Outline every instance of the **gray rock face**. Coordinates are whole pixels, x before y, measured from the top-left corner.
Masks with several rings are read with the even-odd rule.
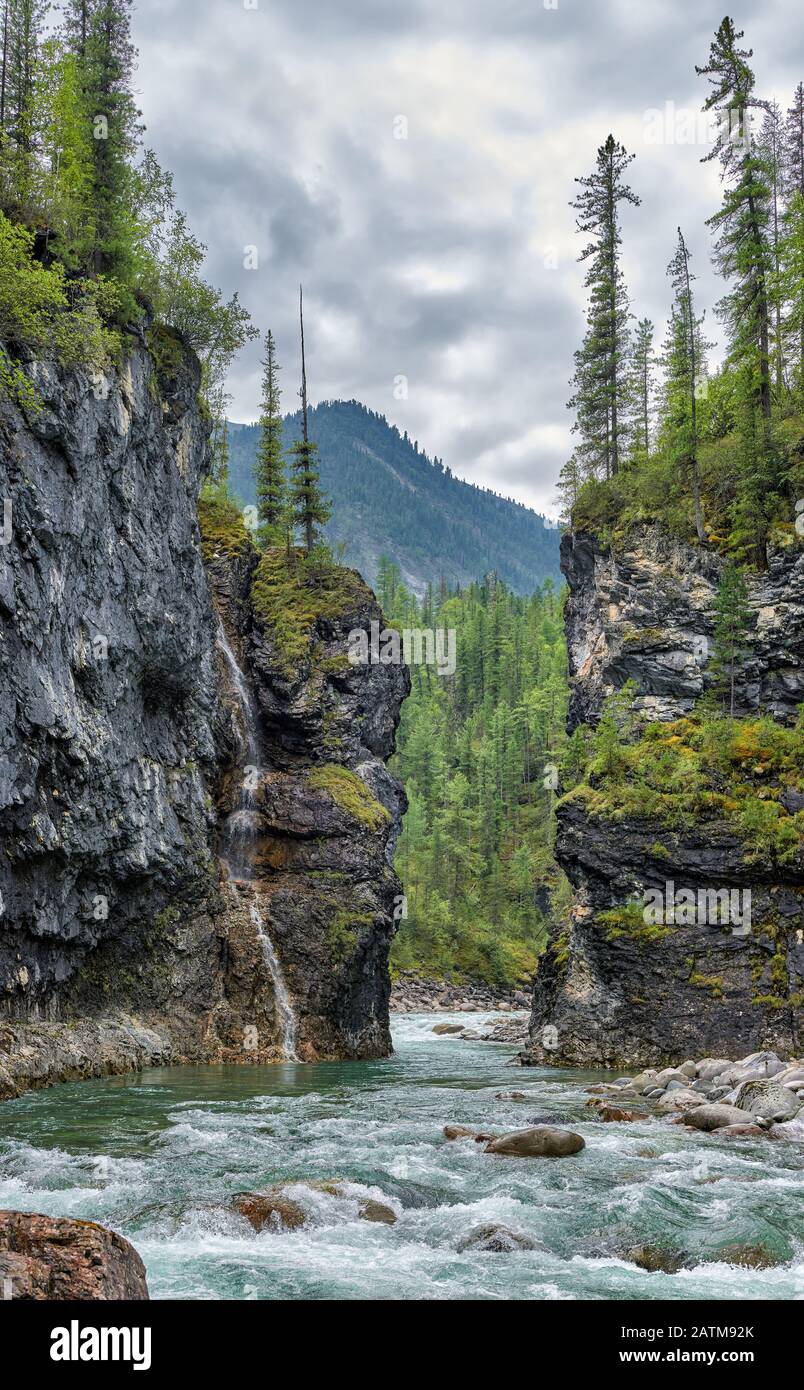
[[[614,821],[590,815],[582,803],[568,799],[558,809],[557,856],[575,891],[569,928],[556,925],[537,974],[529,1042],[523,1061],[641,1067],[709,1052],[716,1075],[719,1057],[740,1056],[765,1046],[796,1053],[804,1036],[804,853],[780,864],[767,857],[751,859],[731,826],[715,816],[688,828],[666,826],[638,813]],[[685,715],[708,684],[707,663],[698,639],[712,637],[719,558],[672,540],[652,527],[612,554],[587,535],[566,535],[562,543],[562,561],[570,587],[566,621],[572,676],[570,728],[583,721],[596,724],[606,696],[633,678],[640,693],[635,703],[647,719],[668,720]],[[770,572],[752,581],[751,601],[757,622],[751,652],[738,691],[740,712],[763,710],[788,723],[804,693],[804,671],[801,661],[804,615],[804,548],[794,543],[770,554]],[[681,925],[648,940],[637,933],[607,931],[599,916],[653,889],[663,893],[668,881],[691,890],[751,890],[750,933],[733,933],[728,925]]]
[[[633,678],[640,692],[635,706],[652,720],[671,720],[684,716],[711,683],[709,668],[714,630],[714,602],[723,562],[717,555],[666,535],[658,527],[647,527],[617,552],[601,546],[590,534],[569,532],[562,538],[561,563],[570,590],[565,615],[572,689],[569,719],[570,730],[580,723],[596,724],[605,697]],[[742,669],[736,692],[738,716],[761,710],[784,722],[795,722],[798,706],[804,699],[804,670],[800,661],[804,643],[804,547],[794,544],[770,551],[768,572],[749,580],[749,602],[754,620],[751,656]]]
[[[250,893],[226,883],[217,857],[240,770],[240,717],[230,672],[216,645],[222,613],[239,651],[261,719],[266,766],[259,793],[258,883],[274,948],[298,1014],[300,1056],[382,1055],[389,1050],[387,956],[400,887],[390,863],[405,797],[385,768],[409,679],[405,667],[348,668],[346,633],[380,615],[373,596],[355,576],[353,605],[336,620],[318,620],[312,639],[319,661],[289,680],[277,667],[270,634],[252,611],[250,587],[256,556],[203,564],[196,506],[208,462],[208,429],[198,400],[199,364],[174,341],[167,377],[140,346],[108,380],[36,367],[43,410],[28,420],[6,400],[0,402],[0,498],[11,501],[11,533],[0,547],[0,1040],[0,1097],[68,1076],[100,1075],[165,1061],[269,1061],[279,1056],[281,1021],[272,972],[255,923]],[[334,763],[370,790],[379,814],[369,826],[310,780],[314,768]]]

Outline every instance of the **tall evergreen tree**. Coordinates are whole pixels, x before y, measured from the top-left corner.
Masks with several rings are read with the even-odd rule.
[[[294,524],[302,530],[305,548],[308,554],[312,552],[317,538],[318,529],[325,525],[331,514],[331,509],[321,493],[317,457],[317,445],[309,439],[307,387],[305,354],[302,287],[300,285],[300,329],[302,380],[300,395],[302,403],[302,439],[293,445],[292,473],[290,499]]]
[[[799,83],[796,88],[792,104],[787,113],[782,136],[785,193],[786,197],[785,233],[780,259],[790,268],[796,258],[796,243],[801,238],[800,221],[804,207],[804,83]],[[792,345],[797,357],[802,380],[804,384],[804,314],[801,310],[801,292],[796,296],[799,300],[798,318],[793,318]],[[792,238],[792,245],[785,244],[787,238]],[[790,285],[788,275],[788,290],[796,287]]]
[[[728,694],[729,714],[733,718],[735,706],[735,685],[738,666],[748,649],[751,613],[748,603],[748,592],[745,580],[741,572],[731,560],[724,568],[716,596],[715,609],[714,652],[713,668],[721,691]]]
[[[769,175],[761,144],[752,138],[751,111],[768,108],[754,93],[755,76],[748,63],[753,51],[738,47],[744,31],[737,31],[731,18],[724,18],[711,44],[708,64],[695,70],[709,79],[712,88],[702,109],[719,113],[719,127],[715,144],[702,161],[719,160],[724,188],[723,206],[707,221],[716,234],[715,256],[718,269],[734,286],[721,302],[721,311],[732,333],[732,356],[746,363],[756,382],[757,404],[765,420],[771,419],[770,352],[770,314],[768,290],[769,254],[768,230],[770,199]]]
[[[649,318],[643,318],[638,321],[634,335],[629,365],[630,445],[632,459],[638,463],[646,459],[650,453],[652,425],[654,410],[654,376],[656,359],[653,344],[655,327]]]
[[[699,457],[698,397],[699,384],[704,374],[706,345],[703,341],[701,330],[704,316],[696,317],[691,284],[695,278],[689,266],[690,254],[682,232],[678,227],[677,248],[668,268],[674,293],[666,365],[665,409],[672,432],[672,445],[675,456],[689,478],[693,501],[697,538],[702,545],[706,540],[702,508]]]
[[[255,476],[258,507],[260,519],[267,527],[274,529],[280,525],[286,503],[286,481],[283,448],[283,421],[281,411],[281,393],[278,382],[279,365],[276,360],[276,350],[273,335],[270,329],[265,340],[265,355],[263,365],[262,407],[260,421],[260,435],[256,459]]]
[[[574,394],[569,403],[576,413],[574,429],[581,438],[576,452],[590,476],[614,477],[619,469],[623,446],[629,306],[621,264],[620,203],[639,204],[639,199],[625,181],[624,174],[633,157],[610,135],[598,150],[595,170],[590,176],[576,180],[581,190],[571,204],[577,213],[576,228],[591,237],[578,259],[588,264],[584,283],[589,292],[587,328],[581,349],[575,354]]]
[[[131,0],[92,0],[87,14],[79,10],[73,39],[80,62],[87,112],[93,130],[93,150],[92,199],[94,210],[94,241],[90,268],[97,274],[114,274],[130,279],[135,225],[133,159],[141,137],[140,113],[133,96],[132,87],[136,53],[131,37]]]

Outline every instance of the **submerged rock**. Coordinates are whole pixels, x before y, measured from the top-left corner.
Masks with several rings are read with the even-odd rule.
[[[443,1132],[446,1139],[450,1140],[454,1140],[462,1138],[470,1138],[478,1142],[485,1142],[490,1140],[496,1136],[488,1132],[478,1131],[468,1127],[456,1124],[448,1124],[444,1126]]]
[[[494,1154],[521,1157],[539,1157],[554,1158],[575,1155],[585,1148],[585,1142],[581,1136],[571,1131],[549,1126],[538,1126],[497,1137],[486,1145],[485,1152]]]
[[[528,1237],[501,1224],[489,1223],[474,1229],[461,1239],[457,1248],[462,1253],[468,1250],[476,1250],[488,1253],[509,1253],[519,1250],[532,1250],[536,1248],[535,1243]]]
[[[0,1210],[0,1287],[9,1287],[11,1300],[59,1301],[108,1300],[145,1300],[149,1298],[144,1264],[132,1245],[120,1235],[93,1222]]]
[[[624,1254],[624,1258],[647,1272],[658,1272],[673,1274],[679,1271],[684,1265],[686,1257],[684,1253],[672,1247],[655,1244],[644,1244],[629,1248]]]
[[[310,1213],[298,1196],[293,1195],[293,1190],[301,1188],[333,1197],[356,1201],[359,1220],[390,1225],[396,1222],[396,1214],[390,1206],[373,1198],[348,1191],[348,1185],[344,1179],[326,1180],[306,1179],[279,1183],[261,1192],[243,1192],[234,1194],[232,1204],[250,1223],[258,1233],[267,1228],[279,1231],[298,1230],[308,1222]]]

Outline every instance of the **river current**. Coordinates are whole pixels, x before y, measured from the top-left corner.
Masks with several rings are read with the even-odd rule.
[[[751,1299],[804,1299],[804,1156],[801,1145],[765,1140],[720,1140],[660,1121],[604,1124],[594,1118],[585,1089],[602,1074],[510,1066],[510,1046],[437,1037],[431,1030],[444,1014],[400,1016],[394,1022],[395,1056],[378,1062],[160,1069],[126,1077],[54,1087],[0,1106],[0,1206],[97,1220],[128,1236],[144,1259],[152,1297],[191,1299]],[[229,1205],[231,1194],[288,1178],[346,1179],[346,1196],[307,1193],[308,1223],[300,1231],[256,1233]],[[577,1157],[549,1160],[494,1157],[470,1140],[446,1141],[441,1130],[449,1121],[501,1131],[549,1117],[582,1133],[587,1148]],[[487,1223],[501,1223],[528,1236],[537,1248],[509,1253],[459,1252],[462,1238]],[[630,1246],[668,1242],[700,1262],[675,1274],[648,1273],[623,1258]],[[717,1257],[720,1248],[760,1244],[778,1264],[762,1270],[736,1266]],[[367,1194],[393,1206],[398,1218],[392,1226],[358,1220],[358,1198]],[[526,1091],[527,1100],[499,1099],[497,1091]]]

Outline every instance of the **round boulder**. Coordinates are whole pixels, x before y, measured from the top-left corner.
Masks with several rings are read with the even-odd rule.
[[[555,1158],[575,1155],[584,1149],[585,1143],[582,1137],[574,1132],[550,1126],[537,1126],[497,1137],[486,1145],[485,1152],[499,1155],[523,1157]]]

